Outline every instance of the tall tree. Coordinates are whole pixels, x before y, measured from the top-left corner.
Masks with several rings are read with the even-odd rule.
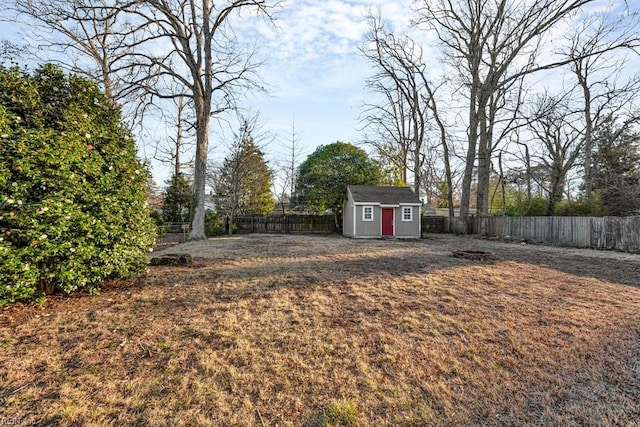
[[[556,206],[562,199],[569,172],[577,163],[582,152],[584,141],[580,129],[576,128],[577,116],[571,113],[566,99],[547,96],[539,96],[533,105],[528,127],[534,136],[534,140],[540,144],[541,149],[537,157],[546,168],[548,172],[549,180],[547,184],[548,202],[547,215],[553,215]]]
[[[205,239],[205,217],[206,175],[211,114],[234,107],[238,95],[249,89],[261,89],[258,72],[260,62],[256,58],[256,50],[244,50],[237,42],[233,29],[232,18],[241,18],[243,13],[253,13],[270,21],[271,7],[266,0],[229,0],[225,1],[201,0],[132,0],[125,7],[126,11],[144,23],[145,37],[139,44],[135,56],[137,64],[155,70],[153,74],[156,79],[173,84],[146,84],[146,90],[154,97],[163,98],[186,97],[192,102],[195,113],[196,145],[194,176],[194,211],[189,239]],[[171,49],[155,54],[158,42],[168,41]],[[179,92],[173,89],[176,85],[183,90]]]
[[[29,32],[30,37],[35,37],[40,49],[33,53],[43,60],[56,63],[74,73],[85,76],[101,84],[107,98],[115,105],[120,105],[138,90],[136,76],[131,73],[132,69],[126,66],[128,56],[131,52],[136,29],[127,23],[117,2],[113,0],[13,0],[15,8],[19,15],[30,19],[20,19],[36,31]]]
[[[298,176],[295,197],[297,203],[306,205],[320,213],[331,210],[334,216],[335,224],[339,225],[339,217],[348,185],[378,185],[382,178],[380,167],[377,163],[370,159],[365,151],[350,144],[339,141],[335,143],[318,147],[298,168]]]
[[[631,73],[628,67],[628,59],[621,50],[633,53],[633,49],[639,45],[638,27],[640,23],[640,12],[630,12],[626,8],[615,14],[607,12],[595,15],[584,21],[574,34],[569,35],[569,45],[564,54],[571,59],[571,70],[576,82],[580,100],[583,124],[584,151],[583,162],[584,173],[583,178],[584,195],[588,204],[591,200],[591,193],[593,186],[592,161],[594,133],[602,126],[608,126],[605,122],[613,114],[624,118],[621,125],[626,128],[639,120],[638,96],[640,92],[640,73]]]
[[[422,171],[425,158],[423,151],[427,134],[428,108],[422,98],[424,91],[421,73],[422,69],[422,50],[408,37],[397,37],[386,29],[381,17],[370,15],[369,20],[370,31],[366,46],[362,50],[364,57],[374,66],[375,74],[367,80],[367,86],[376,95],[382,97],[381,102],[371,103],[365,106],[364,123],[374,136],[366,141],[375,148],[377,153],[400,169],[402,180],[407,183],[407,170],[413,174],[413,189],[416,194],[420,195],[422,184]]]
[[[66,41],[53,44],[66,52],[77,49],[94,60],[98,66],[99,80],[104,84],[107,95],[116,100],[133,90],[140,90],[145,96],[145,105],[153,104],[158,100],[183,97],[189,99],[195,113],[196,144],[194,184],[194,213],[190,235],[190,239],[204,239],[204,206],[210,118],[212,113],[234,107],[237,96],[247,89],[261,89],[257,71],[260,64],[255,50],[241,48],[233,31],[233,21],[251,12],[270,21],[272,6],[265,0],[88,0],[81,2],[74,0],[16,0],[18,9],[65,36]],[[125,90],[112,91],[114,70],[118,78],[125,77]]]
[[[423,187],[440,186],[436,181],[427,186],[424,178],[434,176],[433,169],[436,161],[434,154],[438,145],[441,149],[441,157],[443,161],[450,218],[454,216],[453,203],[453,187],[447,127],[439,109],[435,94],[438,87],[428,77],[426,64],[421,47],[408,35],[397,36],[389,31],[380,16],[369,16],[370,32],[367,48],[363,49],[364,56],[374,65],[375,74],[366,81],[369,89],[383,98],[379,101],[366,106],[364,120],[366,126],[371,128],[379,139],[368,139],[367,142],[373,145],[381,156],[401,169],[401,177],[406,182],[408,169],[412,172],[414,177],[413,187],[416,194],[420,194]],[[430,121],[434,123],[437,143],[430,147],[428,134],[433,125]]]

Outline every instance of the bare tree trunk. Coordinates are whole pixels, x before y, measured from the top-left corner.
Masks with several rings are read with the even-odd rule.
[[[210,115],[210,103],[207,107],[206,101],[197,103],[197,120],[198,126],[196,132],[197,143],[196,144],[196,150],[194,174],[194,198],[193,205],[195,206],[194,215],[191,224],[189,238],[191,240],[201,240],[206,239],[205,228],[205,209],[206,187],[206,172],[208,152],[208,138]]]
[[[564,190],[564,180],[563,173],[558,170],[553,170],[551,176],[551,189],[549,195],[549,201],[547,211],[547,216],[553,216],[555,212],[555,208],[562,199]]]
[[[438,105],[435,97],[435,93],[431,83],[427,78],[424,72],[419,73],[426,92],[425,100],[428,109],[429,108],[437,125],[439,132],[440,144],[443,150],[443,158],[445,169],[445,177],[447,185],[447,199],[449,218],[449,226],[451,227],[454,221],[455,215],[453,200],[453,188],[452,171],[451,167],[449,145],[447,141],[447,134],[446,127],[439,112]]]
[[[582,90],[584,103],[583,106],[585,124],[584,133],[584,161],[583,165],[584,169],[584,194],[587,204],[590,204],[593,185],[592,172],[592,157],[593,145],[592,141],[593,127],[592,106],[591,91],[586,79],[587,77],[580,71],[582,67],[577,62],[575,65],[575,72],[580,86]]]
[[[413,189],[416,194],[419,198],[421,193],[422,179],[422,172],[421,174],[423,163],[421,157],[421,152],[416,150],[414,154],[415,158],[414,159],[414,182]]]
[[[491,161],[491,142],[489,139],[489,133],[487,121],[483,110],[480,111],[479,123],[480,127],[479,137],[477,183],[477,216],[485,216],[489,215],[489,191],[490,183]]]
[[[424,160],[423,149],[425,137],[425,123],[426,119],[425,115],[419,94],[418,82],[415,76],[409,83],[410,90],[413,121],[413,137],[414,141],[413,145],[414,155],[414,193],[420,197],[421,193],[423,164]],[[415,73],[420,72],[417,69]]]
[[[529,150],[528,146],[525,143],[525,152],[526,166],[527,188],[527,197],[528,201],[532,201],[532,185],[531,183],[532,179],[531,168],[531,164]]]
[[[181,152],[183,144],[183,135],[182,116],[184,105],[181,101],[178,106],[177,117],[176,133],[175,148],[175,154],[174,159],[175,163],[174,168],[174,176],[178,176],[180,174],[181,164]]]
[[[476,162],[476,153],[478,142],[478,116],[476,108],[477,104],[477,84],[472,82],[468,118],[469,122],[468,129],[468,142],[465,166],[462,183],[462,187],[461,202],[459,216],[456,226],[455,232],[464,234],[468,233],[468,221],[470,208],[471,192],[471,186],[473,178],[474,169]]]
[[[500,177],[501,202],[502,208],[502,216],[506,215],[507,211],[506,206],[506,190],[502,159],[502,151],[500,151],[498,157],[498,161]]]
[[[194,174],[194,201],[195,211],[191,224],[189,240],[206,240],[205,227],[206,173],[208,153],[209,126],[211,113],[213,65],[212,52],[212,44],[215,27],[211,29],[211,0],[202,0],[202,10],[201,37],[196,37],[197,45],[197,51],[191,61],[196,118],[196,150]]]

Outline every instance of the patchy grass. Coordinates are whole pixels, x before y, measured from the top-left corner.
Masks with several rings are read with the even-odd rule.
[[[164,251],[190,252],[197,257],[194,267],[154,267],[136,281],[107,284],[99,296],[50,297],[41,305],[13,305],[0,308],[0,416],[25,423],[71,425],[239,425],[246,426],[353,425],[358,426],[491,425],[640,425],[640,256],[510,244],[438,235],[422,241],[362,241],[333,237],[252,235],[184,244]],[[450,257],[452,249],[493,250],[499,257],[496,263],[481,263]]]

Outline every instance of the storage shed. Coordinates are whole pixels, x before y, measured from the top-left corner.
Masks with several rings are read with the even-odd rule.
[[[350,185],[347,189],[343,212],[343,235],[355,238],[378,238],[385,237],[408,238],[421,238],[421,225],[420,210],[422,203],[418,196],[409,187]]]

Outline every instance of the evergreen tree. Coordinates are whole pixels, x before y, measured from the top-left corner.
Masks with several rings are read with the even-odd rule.
[[[271,191],[272,177],[272,172],[269,168],[264,158],[264,154],[256,146],[254,142],[250,139],[244,147],[240,155],[242,159],[242,173],[240,176],[240,188],[242,189],[239,200],[239,213],[247,215],[255,215],[268,214],[273,211],[275,204]]]
[[[606,215],[619,216],[636,214],[640,212],[640,134],[631,131],[627,128],[617,127],[614,119],[610,118],[595,134],[595,139],[596,152],[594,156],[593,173],[593,189],[602,204]]]
[[[168,182],[168,186],[164,194],[163,213],[164,219],[169,222],[186,222],[190,220],[190,213],[191,203],[193,199],[193,192],[191,187],[184,174],[181,173],[176,176],[174,175]]]
[[[109,102],[93,82],[71,75],[66,75],[57,67],[45,64],[31,75],[16,67],[6,68],[0,65],[0,305],[17,300],[32,299],[57,289],[68,293],[84,286],[95,291],[105,279],[128,277],[147,268],[147,254],[155,243],[156,232],[146,200],[149,171],[136,157],[135,143],[129,130],[122,124],[120,111]]]
[[[214,188],[214,198],[217,210],[224,213],[232,222],[233,217],[239,214],[254,215],[267,214],[273,211],[275,202],[271,192],[272,174],[264,157],[264,153],[257,147],[251,135],[250,126],[245,123],[230,155],[224,161],[222,165],[216,172],[212,180]]]
[[[294,199],[296,203],[305,205],[322,214],[325,210],[332,210],[337,225],[339,225],[338,217],[341,213],[345,194],[348,185],[379,185],[382,181],[382,172],[379,164],[371,159],[364,150],[347,143],[338,141],[332,144],[321,146],[300,165]]]

